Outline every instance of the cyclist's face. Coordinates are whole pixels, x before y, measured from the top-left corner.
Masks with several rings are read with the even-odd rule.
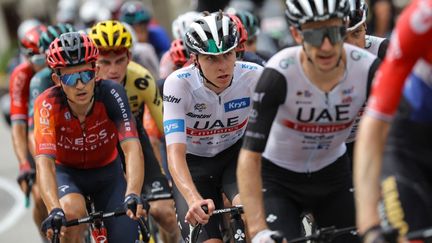
[[[120,53],[121,54],[112,51],[110,52],[101,52],[97,61],[97,65],[100,69],[98,75],[99,78],[104,79],[113,80],[117,82],[122,82],[126,75],[127,71],[127,66],[130,60],[130,56],[128,51],[124,51]]]
[[[299,44],[303,44],[304,50],[303,50],[307,56],[311,60],[315,67],[322,72],[333,70],[337,65],[341,57],[343,48],[342,48],[344,36],[343,30],[344,22],[340,19],[330,19],[325,21],[313,22],[307,23],[302,25],[300,30],[293,29],[293,33],[294,37]]]
[[[139,43],[140,42],[148,42],[148,34],[147,23],[142,22],[142,23],[133,24],[132,27],[134,30],[136,34]]]
[[[365,44],[366,28],[365,24],[363,24],[354,30],[348,32],[346,37],[345,42],[359,47],[361,48],[365,48]]]
[[[215,84],[219,87],[223,88],[227,87],[230,83],[233,76],[233,72],[236,59],[236,55],[234,50],[221,55],[209,55],[199,54],[198,59],[198,63],[200,66],[205,77]]]
[[[93,69],[91,63],[77,66],[62,68],[60,70],[60,74],[53,73],[52,76],[53,79],[56,83],[61,84],[63,90],[67,96],[67,98],[77,105],[87,105],[90,103],[94,93],[95,79],[97,78],[94,78],[86,83],[86,84],[78,80],[74,86],[67,85],[62,83],[60,76],[67,74],[72,74],[87,70]],[[97,74],[97,67],[96,72]]]

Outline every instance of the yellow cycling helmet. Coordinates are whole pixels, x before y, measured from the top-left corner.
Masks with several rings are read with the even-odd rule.
[[[131,34],[127,29],[121,22],[113,20],[109,20],[107,21],[103,21],[98,23],[92,27],[89,34],[90,38],[94,41],[98,48],[103,49],[116,49],[125,48],[129,49],[132,45],[132,38]]]

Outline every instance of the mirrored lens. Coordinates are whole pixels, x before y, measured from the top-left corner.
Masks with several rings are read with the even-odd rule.
[[[61,80],[63,84],[75,87],[79,79],[82,83],[86,84],[90,82],[95,76],[95,70],[86,70],[84,71],[78,72],[70,74],[64,74],[60,76],[60,80]]]
[[[346,28],[343,26],[335,26],[333,27],[319,28],[315,29],[311,29],[303,30],[302,32],[304,39],[304,41],[316,47],[320,47],[321,46],[323,42],[325,37],[329,38],[330,41],[332,45],[334,45],[342,41],[346,33]]]

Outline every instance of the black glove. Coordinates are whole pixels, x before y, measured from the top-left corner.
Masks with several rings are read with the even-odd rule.
[[[17,178],[18,185],[19,184],[24,180],[26,181],[27,185],[35,181],[35,170],[30,166],[29,162],[27,162],[22,165],[20,163],[19,170],[19,174]]]
[[[362,243],[397,243],[397,241],[398,233],[396,229],[392,228],[388,228],[384,229],[380,226],[376,225],[378,226],[373,226],[368,229],[361,237],[362,239]]]
[[[141,197],[133,193],[126,195],[123,205],[124,203],[124,209],[127,210],[131,210],[136,217],[137,206],[140,204],[142,205],[142,201]]]
[[[64,212],[61,208],[54,208],[50,213],[47,218],[43,221],[41,227],[41,231],[45,234],[50,229],[51,229],[55,230],[56,227],[59,231],[61,227],[66,225],[66,218]],[[61,219],[61,224],[59,225],[55,225],[54,218],[58,218]]]

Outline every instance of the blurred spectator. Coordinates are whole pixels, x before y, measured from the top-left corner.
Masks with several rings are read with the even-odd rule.
[[[368,30],[369,34],[380,37],[389,38],[392,30],[394,28],[395,22],[396,13],[394,3],[390,0],[370,0],[369,9],[371,18],[368,25]]]

